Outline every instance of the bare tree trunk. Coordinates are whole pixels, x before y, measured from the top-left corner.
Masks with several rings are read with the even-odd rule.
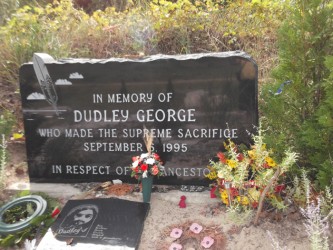
[[[266,195],[266,194],[278,177],[279,177],[281,170],[279,166],[271,179],[263,191],[260,196],[258,209],[257,212],[254,222],[254,225],[256,225],[258,224],[258,220],[263,206],[264,199]]]

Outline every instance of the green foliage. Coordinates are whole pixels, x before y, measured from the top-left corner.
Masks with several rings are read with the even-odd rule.
[[[303,0],[295,2],[280,31],[278,40],[279,48],[279,66],[274,70],[273,75],[276,80],[276,84],[264,86],[262,93],[262,110],[266,118],[266,126],[271,133],[267,138],[269,143],[279,152],[287,145],[293,147],[295,151],[300,153],[300,165],[309,169],[312,178],[327,169],[327,160],[332,149],[332,112],[330,104],[333,100],[332,83],[326,81],[332,68],[325,64],[325,58],[333,53],[333,0]],[[273,94],[283,81],[292,80],[291,84],[284,86],[281,94]],[[323,180],[322,186],[328,185],[327,180]]]
[[[15,11],[18,7],[19,5],[19,1],[17,0],[4,0],[0,1],[0,25],[3,25],[8,18],[10,17],[11,13]]]
[[[321,203],[321,214],[325,215],[325,216],[329,214],[330,213],[333,213],[333,194],[329,187],[327,185],[325,188],[325,191],[322,196]],[[333,214],[332,214],[330,220],[331,218],[331,222],[333,222]]]
[[[13,114],[7,110],[3,109],[1,114],[1,110],[0,112],[0,135],[4,134],[2,135],[8,136],[12,131],[13,125],[14,127],[14,122],[15,122]]]
[[[5,139],[5,135],[3,134],[1,134],[0,143],[0,192],[2,192],[5,186],[5,171],[7,156],[6,147],[7,149],[7,142]]]
[[[288,195],[295,203],[296,204],[302,207],[305,207],[306,205],[307,200],[310,194],[310,182],[304,169],[301,173],[301,178],[299,178],[296,174],[293,180],[292,186],[288,186]]]
[[[6,60],[1,60],[0,69],[0,74],[4,80],[15,83],[18,82],[18,69],[21,64],[30,61],[34,52],[43,52],[48,53],[56,57],[66,57],[70,55],[69,53],[72,43],[70,39],[71,35],[77,31],[87,16],[84,12],[74,9],[70,0],[64,0],[59,4],[53,5],[49,4],[44,7],[31,7],[27,5],[19,9],[10,19],[5,26],[1,27],[0,32],[0,40],[2,44],[0,51],[0,56]],[[68,43],[61,42],[64,38],[68,40]]]
[[[304,138],[304,143],[312,152],[309,156],[309,160],[313,166],[318,166],[317,181],[321,188],[328,186],[333,184],[333,110],[333,56],[326,57],[325,66],[331,70],[329,78],[323,82],[322,96],[322,100],[318,106],[318,108],[315,112],[313,118],[305,122],[303,134]]]
[[[72,1],[64,0],[44,5],[50,1],[45,0],[41,4],[34,1],[25,1],[26,5],[16,11],[0,30],[0,41],[2,45],[0,49],[0,55],[3,59],[0,63],[0,76],[5,80],[16,84],[18,80],[18,69],[21,64],[30,61],[34,52],[45,52],[57,58],[62,57],[83,57],[102,58],[147,55],[159,53],[170,54],[233,50],[237,49],[247,51],[262,65],[263,73],[275,63],[275,48],[274,44],[276,31],[285,15],[288,1],[283,4],[278,1],[234,1],[224,4],[214,1],[199,1],[180,0],[175,2],[166,0],[156,1],[129,1],[126,8],[120,7],[125,11],[119,12],[116,8],[107,6],[117,6],[117,1],[98,2],[94,1],[77,1],[75,2],[89,2],[95,6],[96,11],[87,13],[74,7]]]

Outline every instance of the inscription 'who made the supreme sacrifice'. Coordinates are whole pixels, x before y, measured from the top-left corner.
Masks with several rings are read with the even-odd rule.
[[[156,56],[133,60],[128,59],[92,60],[75,59],[56,61],[42,53],[44,66],[37,69],[31,64],[24,64],[20,70],[20,78],[30,178],[34,181],[97,181],[108,180],[112,177],[129,180],[131,157],[146,152],[143,136],[151,133],[154,139],[153,148],[162,158],[165,163],[167,177],[157,180],[162,184],[203,184],[206,165],[222,147],[223,141],[229,138],[241,142],[248,143],[250,138],[248,134],[257,123],[258,116],[257,107],[257,67],[248,55],[242,52],[231,52],[227,53],[199,54],[180,56]],[[49,75],[42,81],[38,78]]]

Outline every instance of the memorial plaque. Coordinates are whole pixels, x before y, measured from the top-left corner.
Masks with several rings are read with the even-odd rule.
[[[158,55],[135,60],[114,58],[105,60],[87,59],[66,59],[57,61],[45,54],[35,54],[33,62],[20,66],[20,81],[26,140],[30,180],[34,182],[67,182],[104,181],[112,179],[120,179],[124,181],[137,181],[130,177],[132,157],[147,152],[142,136],[151,130],[154,139],[154,151],[159,154],[164,162],[167,176],[153,180],[157,184],[182,184],[203,185],[208,183],[204,175],[208,173],[207,164],[223,146],[223,142],[229,138],[238,143],[249,143],[250,139],[248,132],[254,132],[253,126],[258,124],[257,89],[257,65],[245,52],[227,52],[223,53],[197,54],[172,56]]]
[[[57,240],[69,242],[74,245],[77,243],[88,243],[103,244],[121,247],[126,247],[130,249],[137,249],[139,244],[143,228],[144,222],[149,210],[149,203],[138,202],[123,200],[115,198],[110,198],[106,199],[69,200],[65,205],[60,214],[52,226],[52,230]]]

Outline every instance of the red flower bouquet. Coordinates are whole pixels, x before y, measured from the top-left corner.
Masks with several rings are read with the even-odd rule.
[[[165,173],[164,166],[163,166],[161,161],[159,155],[155,153],[146,153],[139,156],[132,157],[132,162],[133,160],[131,167],[132,170],[131,177],[134,177],[140,181],[142,177],[143,178],[147,178],[149,176],[163,176]]]

